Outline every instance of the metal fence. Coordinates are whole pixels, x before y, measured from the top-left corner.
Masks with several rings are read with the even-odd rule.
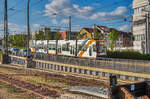
[[[26,64],[26,60],[21,58],[14,57],[10,56],[10,63],[13,64],[25,65]]]
[[[57,62],[65,64],[70,64],[79,66],[92,67],[100,68],[105,69],[110,69],[114,70],[125,71],[137,73],[150,74],[150,63],[149,61],[139,60],[122,59],[103,58],[99,58],[99,60],[87,59],[78,58],[72,57],[61,56],[51,55],[40,53],[33,53],[35,54],[31,54],[32,58],[40,60],[44,60],[48,61]],[[18,58],[14,57],[11,57],[11,63],[16,64],[25,65],[25,60],[23,59]]]
[[[137,60],[121,59],[117,59],[105,58],[101,58],[98,60],[86,59],[70,57],[59,56],[53,55],[49,55],[41,53],[35,53],[37,54],[32,54],[32,55],[34,59],[50,61],[63,63],[64,64],[70,64],[79,66],[94,67],[106,69],[118,70],[123,71],[133,72],[138,73],[142,73],[149,74],[150,72],[150,62],[148,61]]]

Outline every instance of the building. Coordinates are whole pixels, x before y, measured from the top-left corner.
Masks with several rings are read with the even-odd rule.
[[[103,35],[103,39],[107,41],[107,47],[109,47],[109,41],[108,37],[109,33],[113,30],[117,31],[119,36],[118,40],[116,41],[115,48],[123,48],[132,47],[133,45],[133,36],[131,32],[127,32],[119,31],[113,28],[110,28],[106,26],[96,26],[97,30],[98,28],[99,30]]]
[[[66,40],[67,32],[58,32],[58,39],[61,40]]]
[[[145,11],[150,8],[150,0],[134,0],[133,3],[134,14],[133,15],[133,30],[132,28],[133,32],[134,40],[133,46],[135,47],[133,47],[134,49],[139,51],[144,54],[145,53],[150,53],[150,38],[149,25],[148,18],[149,20],[148,14],[149,13]]]
[[[106,40],[107,44],[107,48],[109,48],[109,42],[110,42],[108,38],[109,33],[113,30],[117,31],[119,36],[119,38],[116,42],[115,47],[117,49],[132,49],[133,47],[133,34],[130,32],[125,32],[116,30],[116,29],[105,26],[99,26],[95,25],[94,27],[93,25],[93,28],[83,28],[80,30],[80,35],[78,35],[78,38],[81,39],[94,39],[94,31],[96,28],[98,31],[98,32],[102,34],[102,38],[104,38],[101,40]],[[95,29],[94,28],[95,27]]]
[[[82,28],[80,31],[79,35],[78,36],[79,39],[93,39],[94,29],[92,28]]]
[[[32,38],[33,39],[35,39],[36,34],[40,34],[42,32],[43,35],[42,34],[41,37],[43,36],[44,38],[44,39],[48,38],[45,36],[49,35],[46,33],[51,33],[51,30],[51,29],[47,27],[43,27],[45,28],[41,28],[40,30],[37,30],[33,33]],[[45,34],[43,34],[43,33],[44,33]],[[53,34],[51,34],[51,35],[52,35]]]

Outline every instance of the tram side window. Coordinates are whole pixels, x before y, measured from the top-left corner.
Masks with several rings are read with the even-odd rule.
[[[49,43],[48,47],[50,51],[51,49],[51,45]]]
[[[72,51],[72,45],[70,49],[70,54],[74,53]]]
[[[69,51],[69,46],[70,46],[68,42],[66,45],[66,51]]]
[[[66,51],[66,44],[63,44],[62,46],[62,50],[65,51]]]
[[[73,46],[73,55],[75,55],[75,48]]]
[[[56,50],[56,44],[53,44],[52,46],[52,50]]]
[[[61,53],[61,47],[59,47],[58,50],[59,53]]]
[[[96,45],[93,45],[93,52],[96,52]]]
[[[87,45],[84,45],[82,50],[85,51],[87,50]]]
[[[69,51],[69,46],[65,44],[62,45],[62,50],[65,51]]]
[[[82,48],[82,46],[80,45],[78,45],[78,50],[81,50]]]
[[[49,46],[48,44],[49,50],[55,50],[55,46],[56,48],[55,44],[50,44]]]
[[[90,45],[89,52],[89,56],[92,56],[92,47]]]

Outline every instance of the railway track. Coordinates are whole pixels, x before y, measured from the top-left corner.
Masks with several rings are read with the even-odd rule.
[[[107,80],[97,80],[93,78],[93,79],[86,77],[84,77],[80,75],[76,75],[65,73],[53,71],[42,70],[36,69],[24,69],[23,67],[15,66],[17,65],[10,66],[6,65],[8,66],[4,65],[6,66],[2,66],[0,67],[11,69],[16,71],[16,72],[20,73],[18,74],[9,74],[12,76],[18,76],[16,75],[21,76],[21,75],[24,76],[28,76],[28,75],[41,77],[45,79],[46,80],[50,79],[52,80],[56,80],[60,82],[69,83],[67,84],[78,86],[76,85],[83,86],[87,86],[100,87],[104,86],[106,87],[108,86],[108,82],[105,81]],[[20,74],[21,73],[23,73],[23,74]],[[24,73],[26,73],[25,75]]]
[[[4,74],[0,74],[0,82],[5,83],[6,83],[12,86],[20,89],[30,94],[34,94],[34,95],[42,98],[42,99],[46,98],[47,99],[52,99],[49,97],[57,97],[61,94],[55,90],[51,88],[49,88],[45,86],[40,86],[40,85],[25,81],[21,80],[5,74],[4,76]]]
[[[18,72],[18,71],[22,73],[26,72],[25,76],[26,75],[40,76],[46,79],[59,80],[57,81],[68,83],[71,85],[87,86],[102,87],[102,86],[105,87],[103,86],[107,87],[109,86],[109,82],[107,81],[109,81],[108,77],[104,77],[98,78],[94,76],[87,76],[80,74],[70,73],[59,71],[54,70],[40,69],[31,69],[33,68],[24,69],[24,67],[20,67],[19,65],[11,65],[13,66],[7,65],[0,65],[0,67],[11,69],[12,69]],[[130,81],[119,79],[118,78],[118,82],[121,84],[129,83],[133,83],[136,81]]]

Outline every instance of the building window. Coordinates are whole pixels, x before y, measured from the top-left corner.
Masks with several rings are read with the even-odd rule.
[[[138,41],[145,40],[145,34],[141,34],[133,36],[135,37],[135,41]]]

